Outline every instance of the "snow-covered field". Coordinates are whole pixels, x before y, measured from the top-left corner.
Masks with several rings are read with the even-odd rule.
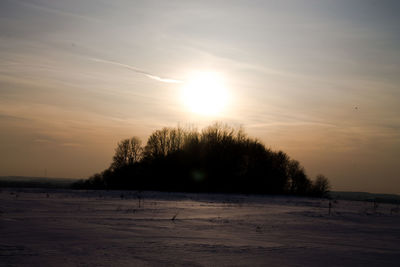
[[[400,214],[398,206],[391,204],[380,204],[376,206],[371,202],[332,201],[332,213],[328,214],[328,200],[279,196],[257,196],[144,192],[121,192],[26,189],[2,189],[0,193],[0,266],[230,266],[400,266]]]

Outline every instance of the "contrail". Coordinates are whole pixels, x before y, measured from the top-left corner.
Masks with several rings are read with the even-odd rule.
[[[140,74],[142,74],[148,77],[148,78],[156,80],[161,82],[170,83],[183,83],[183,81],[181,80],[172,79],[168,78],[164,78],[150,73],[133,67],[129,65],[124,64],[117,62],[106,60],[95,58],[90,58],[90,60],[114,65],[126,68]]]

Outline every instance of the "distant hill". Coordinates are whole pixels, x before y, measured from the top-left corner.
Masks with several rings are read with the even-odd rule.
[[[47,188],[70,188],[72,184],[79,179],[67,178],[60,178],[42,177],[38,177],[16,176],[0,176],[0,187],[17,187],[22,188],[20,187]]]
[[[369,201],[374,202],[374,201],[382,203],[394,203],[399,204],[400,202],[400,195],[392,194],[379,194],[364,192],[355,192],[335,191],[331,191],[329,194],[331,198],[336,199],[350,200],[363,201]]]

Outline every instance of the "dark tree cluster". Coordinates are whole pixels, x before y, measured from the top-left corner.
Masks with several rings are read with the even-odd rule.
[[[218,123],[204,129],[200,132],[196,130],[189,130],[181,128],[163,128],[152,133],[144,147],[137,137],[121,141],[117,146],[111,166],[101,173],[94,175],[88,179],[75,184],[75,188],[100,189],[118,189],[202,192],[253,193],[260,194],[287,194],[325,196],[329,189],[329,182],[323,175],[319,175],[314,182],[308,178],[303,167],[297,161],[290,159],[288,155],[281,151],[277,152],[265,147],[262,143],[255,139],[248,137],[242,129],[236,129]]]

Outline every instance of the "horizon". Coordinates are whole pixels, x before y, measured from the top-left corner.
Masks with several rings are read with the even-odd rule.
[[[51,177],[31,176],[0,176],[0,180],[2,178],[21,178],[42,179],[61,179],[79,181],[77,180],[87,179],[87,177],[76,178],[66,177]],[[352,193],[356,194],[360,193],[363,194],[382,195],[395,196],[399,196],[400,198],[400,194],[392,193],[375,192],[357,191],[341,191],[331,190],[328,192],[335,193]],[[246,193],[247,194],[241,193],[223,193],[225,192],[218,193],[214,192],[213,194],[219,194],[246,195],[264,195],[266,194]],[[198,193],[190,192],[177,192],[177,193],[198,194],[207,194],[209,193],[201,192],[196,192]],[[117,191],[131,191],[129,190],[114,190]],[[162,192],[168,192],[166,191],[159,191]],[[153,190],[149,190],[147,191],[151,191]]]
[[[236,127],[242,126],[250,137],[256,138],[272,150],[281,150],[300,163],[312,179],[318,174],[323,174],[331,181],[332,191],[363,192],[400,195],[400,171],[398,164],[400,145],[400,40],[397,33],[400,27],[399,3],[395,1],[278,1],[259,1],[250,5],[244,1],[217,2],[177,1],[74,1],[26,0],[6,1],[0,3],[0,133],[0,176],[86,178],[109,167],[118,141],[137,135],[144,144],[152,132],[162,127],[191,126],[200,129],[217,121]]]

